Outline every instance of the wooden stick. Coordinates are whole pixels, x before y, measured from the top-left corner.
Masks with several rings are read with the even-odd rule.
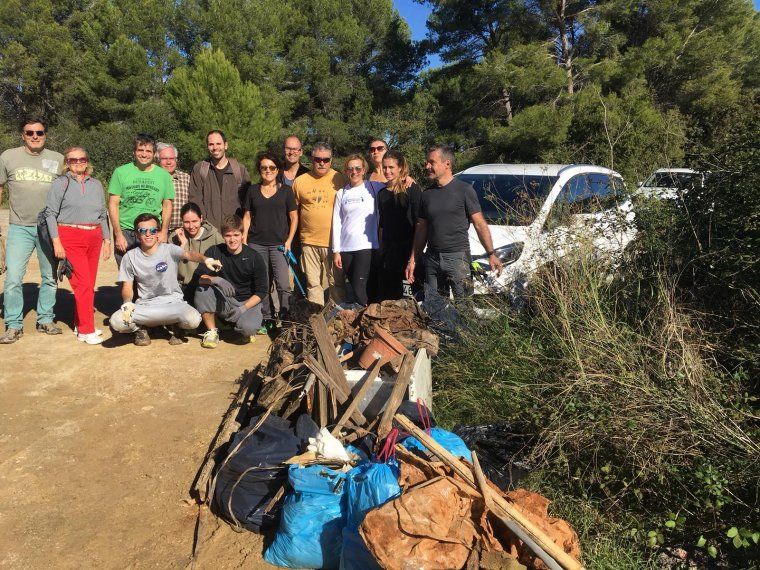
[[[219,429],[214,439],[209,452],[206,455],[195,484],[191,490],[197,494],[200,502],[206,502],[208,497],[208,483],[212,472],[215,466],[215,459],[217,450],[219,446],[227,442],[232,434],[240,428],[240,424],[235,421],[249,392],[250,387],[256,375],[251,371],[247,377],[241,384],[236,396],[230,405]]]
[[[319,424],[321,428],[327,426],[328,422],[328,400],[327,389],[325,384],[320,382],[318,386],[318,396],[319,418]]]
[[[472,450],[473,468],[473,473],[475,474],[480,492],[483,497],[485,504],[487,510],[492,512],[501,522],[534,553],[545,563],[550,570],[561,570],[561,566],[542,548],[534,541],[530,537],[515,521],[508,518],[500,516],[493,510],[493,506],[486,478],[481,468],[476,452]]]
[[[404,356],[390,396],[383,411],[377,433],[379,438],[385,437],[390,430],[394,416],[404,397],[410,381],[413,370],[415,357],[411,352],[407,352]]]
[[[343,392],[341,387],[338,383],[334,382],[332,378],[310,354],[306,359],[307,366],[314,372],[318,380],[334,393],[337,399],[341,404],[345,403],[350,396],[350,390],[346,393]],[[351,417],[358,425],[365,425],[367,421],[366,417],[358,410],[354,408]]]
[[[559,546],[510,502],[486,485],[486,493],[493,504],[493,511],[497,516],[506,518],[513,521],[563,568],[567,570],[582,570],[583,566]],[[439,444],[424,431],[420,429],[410,420],[402,414],[396,414],[394,419],[401,427],[412,435],[474,488],[478,490],[478,485],[472,470]]]
[[[376,361],[367,377],[362,385],[359,389],[331,432],[331,434],[335,436],[346,423],[353,413],[358,407],[368,391],[373,386],[375,379],[379,376],[380,369],[383,364],[383,359]]]

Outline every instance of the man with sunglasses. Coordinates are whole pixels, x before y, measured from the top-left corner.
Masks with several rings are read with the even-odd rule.
[[[301,265],[307,281],[307,297],[309,301],[321,305],[325,305],[325,292],[328,288],[330,296],[336,303],[342,302],[344,295],[343,276],[341,270],[333,266],[330,248],[330,241],[333,207],[337,191],[345,186],[348,182],[344,175],[331,168],[332,156],[332,147],[323,141],[314,145],[311,155],[312,170],[300,176],[294,181],[293,189],[299,210],[299,231],[302,248]]]
[[[159,242],[159,218],[151,213],[141,213],[134,220],[134,232],[138,237],[139,246],[126,252],[120,266],[118,279],[122,284],[122,306],[110,318],[110,326],[117,333],[135,333],[134,345],[146,346],[152,343],[146,327],[171,326],[169,344],[176,345],[183,343],[182,331],[196,329],[201,321],[201,314],[184,300],[183,292],[177,277],[177,264],[182,260],[203,263],[209,271],[218,272],[222,267],[222,263],[198,252],[186,251],[176,245]],[[135,281],[137,285],[138,299],[133,303]]]
[[[172,203],[175,193],[172,177],[167,171],[154,163],[156,141],[151,135],[139,134],[134,138],[133,151],[134,161],[115,168],[109,183],[109,194],[108,209],[114,233],[114,256],[119,267],[126,252],[137,246],[138,241],[133,229],[135,218],[142,213],[151,213],[161,220],[158,238],[161,243],[167,243],[172,210]]]
[[[23,280],[31,254],[36,248],[41,276],[37,306],[37,331],[52,335],[61,334],[62,330],[54,322],[54,309],[56,293],[56,283],[51,264],[41,247],[37,232],[37,215],[44,208],[51,183],[61,174],[65,158],[59,153],[45,148],[46,138],[46,125],[40,118],[28,118],[20,124],[23,146],[7,150],[0,155],[0,201],[4,187],[8,188],[10,217],[6,251],[7,272],[4,291],[4,312],[6,331],[0,338],[0,344],[12,344],[23,336]]]

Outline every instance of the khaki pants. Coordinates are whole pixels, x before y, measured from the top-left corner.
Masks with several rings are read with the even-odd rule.
[[[325,291],[329,289],[330,298],[336,303],[342,302],[345,296],[344,277],[342,271],[333,265],[331,251],[326,247],[321,247],[302,244],[301,264],[306,280],[306,286],[307,300],[320,305],[325,305]]]

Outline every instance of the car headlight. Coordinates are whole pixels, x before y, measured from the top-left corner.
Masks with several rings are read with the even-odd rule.
[[[518,260],[524,248],[524,242],[516,242],[497,248],[494,251],[495,255],[501,260],[504,265],[512,264]],[[473,266],[479,266],[485,270],[490,270],[490,265],[487,256],[483,255],[478,257],[473,260]]]

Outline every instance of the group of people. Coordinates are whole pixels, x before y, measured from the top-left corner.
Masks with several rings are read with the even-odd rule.
[[[501,262],[493,250],[490,233],[473,188],[453,177],[454,155],[450,147],[439,144],[428,149],[425,166],[431,185],[425,192],[411,177],[405,156],[377,138],[368,147],[369,163],[361,153],[346,157],[342,173],[333,168],[332,147],[323,141],[311,147],[310,170],[302,164],[303,145],[296,135],[285,138],[281,156],[265,151],[255,159],[260,182],[253,184],[246,166],[228,155],[228,143],[223,131],[213,130],[206,137],[208,156],[187,173],[177,168],[177,147],[140,134],[134,139],[133,160],[113,170],[106,194],[83,147],[71,147],[62,155],[45,147],[47,129],[43,120],[34,117],[21,123],[22,146],[0,154],[0,198],[7,188],[10,210],[4,294],[5,333],[0,338],[0,344],[10,344],[23,337],[23,279],[31,253],[36,249],[42,275],[37,306],[37,332],[54,335],[63,333],[54,320],[57,268],[67,267],[75,302],[74,331],[79,341],[98,345],[103,338],[94,321],[95,283],[99,261],[115,256],[123,304],[110,318],[110,327],[118,333],[133,333],[137,346],[150,344],[149,328],[166,326],[171,344],[184,343],[184,332],[205,324],[201,345],[210,349],[218,345],[217,317],[229,323],[246,339],[266,331],[277,311],[280,318],[287,314],[296,283],[309,301],[323,306],[327,300],[360,304],[403,296],[403,281],[423,281],[426,294],[463,296],[471,293],[468,229],[471,223],[488,254],[491,268],[501,272]],[[40,223],[48,229],[51,247],[47,250]]]

